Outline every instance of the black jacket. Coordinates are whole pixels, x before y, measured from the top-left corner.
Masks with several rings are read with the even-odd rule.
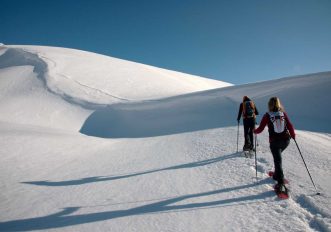
[[[243,103],[241,103],[239,109],[238,115],[237,117],[237,121],[239,121],[242,115],[243,111]],[[255,104],[251,99],[247,98],[246,97],[245,102],[248,101],[252,101],[254,104],[254,113],[255,115],[259,115],[258,110]]]

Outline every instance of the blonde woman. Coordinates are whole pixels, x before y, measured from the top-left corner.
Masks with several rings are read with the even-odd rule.
[[[254,130],[254,133],[257,134],[261,133],[264,129],[266,125],[268,125],[269,133],[270,150],[273,156],[275,169],[273,177],[278,183],[275,187],[281,190],[285,188],[284,183],[284,176],[282,166],[282,158],[281,153],[286,149],[290,142],[291,137],[295,140],[295,133],[294,128],[289,118],[280,102],[279,97],[271,97],[268,103],[268,108],[269,112],[265,113],[258,128]]]

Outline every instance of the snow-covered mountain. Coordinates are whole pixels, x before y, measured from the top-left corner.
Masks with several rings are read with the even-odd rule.
[[[49,47],[27,46],[2,46],[2,56],[0,56],[1,80],[1,88],[2,99],[0,106],[3,112],[0,119],[4,121],[8,119],[21,123],[68,129],[72,127],[75,131],[89,113],[84,109],[93,109],[116,103],[138,101],[155,99],[230,85],[229,83],[222,82],[157,68],[150,66],[117,59],[93,53],[70,49]],[[26,109],[31,107],[32,104],[34,109]]]
[[[331,95],[331,72],[320,73],[236,86],[227,83],[72,49],[34,46],[3,46],[0,49],[0,185],[0,231],[25,231],[38,230],[71,231],[331,231],[330,177],[331,153],[331,126],[329,116],[331,110],[327,102]],[[274,167],[269,149],[267,131],[258,137],[259,145],[257,155],[258,179],[255,178],[255,164],[253,159],[247,159],[237,152],[237,131],[236,118],[240,101],[244,95],[252,97],[262,115],[266,111],[267,100],[272,96],[280,97],[297,131],[297,141],[321,196],[317,196],[294,142],[284,151],[283,162],[286,177],[290,180],[291,198],[285,202],[277,200],[272,190],[272,181],[265,173]],[[243,132],[240,126],[239,148],[243,142]]]

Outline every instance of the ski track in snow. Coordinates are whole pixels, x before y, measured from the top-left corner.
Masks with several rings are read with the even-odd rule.
[[[236,152],[237,126],[218,126],[218,120],[209,128],[191,128],[184,133],[179,131],[163,134],[158,132],[151,137],[144,135],[129,139],[123,138],[107,139],[85,136],[76,132],[0,121],[1,172],[0,231],[24,231],[41,230],[64,231],[235,231],[331,231],[330,198],[328,181],[330,176],[330,134],[315,133],[304,131],[298,131],[297,140],[306,159],[321,196],[316,196],[293,141],[283,155],[285,176],[290,180],[290,200],[278,200],[273,191],[273,181],[265,174],[273,168],[266,130],[258,138],[257,164],[258,178],[255,178],[254,159],[244,158],[241,152]],[[114,98],[123,103],[134,99],[118,97],[97,88],[92,87],[61,73],[56,73],[50,79],[46,77],[48,70],[44,69],[38,72],[38,78],[44,78],[47,90],[68,102],[94,109],[105,106],[94,99]],[[213,113],[214,108],[209,106],[218,95],[218,90],[157,100],[135,102],[117,106],[124,112],[132,112],[149,109],[155,111],[160,110],[161,116],[156,114],[157,118],[163,120],[171,115],[162,116],[162,107],[176,110],[185,116],[190,115],[213,119],[201,114],[205,109]],[[74,88],[77,96],[69,95],[48,82],[59,77],[68,81],[68,88]],[[193,105],[185,105],[191,99],[203,98],[208,99],[197,103],[203,105],[200,111],[195,111]],[[219,95],[236,107],[238,103],[232,95],[227,93],[231,88]],[[58,63],[39,52],[39,57],[47,61],[49,69],[55,68]],[[266,93],[262,91],[254,97],[266,98],[273,94],[278,94],[280,90],[272,90]],[[238,95],[255,84],[249,84],[240,89],[232,87]],[[240,127],[239,148],[243,144],[242,127]],[[92,100],[79,98],[88,95]],[[224,109],[233,111],[227,104]],[[200,122],[198,117],[191,123]],[[224,120],[230,120],[224,116]]]
[[[64,74],[57,73],[57,75],[61,76],[69,80],[86,89],[92,90],[92,92],[95,91],[93,92],[101,93],[101,97],[99,98],[106,97],[104,96],[114,98],[118,100],[127,101],[135,101],[132,99],[128,99],[112,95],[106,92],[96,88],[94,88],[79,82],[80,81],[74,80],[68,76]],[[84,92],[88,95],[91,95],[91,91],[86,91]]]
[[[109,97],[126,102],[127,101],[134,101],[134,99],[130,99],[124,98],[117,96],[115,96],[109,93],[99,89],[95,88],[92,87],[82,83],[77,80],[72,79],[69,75],[66,75],[62,73],[56,73],[56,76],[60,76],[67,79],[76,84],[84,89],[92,90],[92,92],[101,93],[101,94],[100,98],[105,97]],[[45,60],[47,60],[52,67],[53,68],[57,67],[56,61],[55,61],[40,53],[37,53],[39,57]],[[88,91],[86,90],[84,91],[86,95],[91,95],[91,91]],[[47,78],[45,77],[44,77],[45,79]]]
[[[112,95],[106,92],[96,88],[91,87],[71,78],[71,77],[62,73],[54,73],[56,74],[49,78],[53,78],[56,80],[59,76],[68,80],[72,83],[78,86],[77,90],[84,92],[85,95],[90,97],[95,96],[96,99],[109,98],[114,99],[125,102],[128,101],[133,101],[133,99],[127,99]],[[60,90],[55,86],[51,87],[47,87],[52,90],[52,92],[61,97],[65,100],[71,103],[78,104],[83,107],[86,108],[92,108],[100,106],[103,107],[107,104],[97,104],[94,102],[87,101],[83,101],[80,99],[66,93]],[[56,68],[57,66],[57,62],[52,59],[51,59],[40,53],[36,53],[40,58],[45,60],[49,62],[47,63],[53,67],[51,68]],[[46,75],[44,75],[43,79],[47,80],[48,79]],[[45,70],[45,74],[49,71]],[[73,84],[68,84],[70,86]],[[95,93],[97,94],[93,94],[93,92]]]

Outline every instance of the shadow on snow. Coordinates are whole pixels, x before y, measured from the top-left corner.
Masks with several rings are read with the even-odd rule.
[[[49,181],[37,181],[23,182],[21,183],[43,186],[50,186],[54,187],[59,186],[67,186],[80,185],[98,182],[106,181],[110,181],[120,179],[128,178],[136,176],[154,173],[163,171],[180,169],[189,168],[193,168],[207,165],[222,161],[227,159],[231,159],[240,156],[239,152],[227,155],[200,161],[184,164],[158,169],[148,170],[146,171],[127,174],[115,176],[103,177],[104,176],[89,177],[75,180],[61,181],[57,182]]]
[[[144,102],[140,103],[122,104],[115,105],[94,111],[86,120],[81,128],[80,132],[87,135],[104,138],[135,138],[150,137],[175,134],[224,127],[235,126],[236,122],[237,104],[226,98],[200,98],[193,95],[184,95],[186,96],[175,97],[156,101]]]
[[[238,190],[247,188],[256,187],[255,186],[269,183],[269,178],[257,182],[249,184],[200,193],[184,195],[136,207],[129,209],[85,214],[75,215],[69,215],[81,209],[78,207],[68,207],[57,213],[46,216],[2,222],[0,222],[0,231],[20,231],[41,230],[58,228],[102,221],[131,216],[154,213],[162,213],[187,210],[196,210],[204,208],[225,206],[227,205],[251,202],[257,202],[266,198],[274,196],[273,190],[257,194],[213,201],[207,202],[200,202],[176,205],[178,203],[185,200],[214,195]]]

